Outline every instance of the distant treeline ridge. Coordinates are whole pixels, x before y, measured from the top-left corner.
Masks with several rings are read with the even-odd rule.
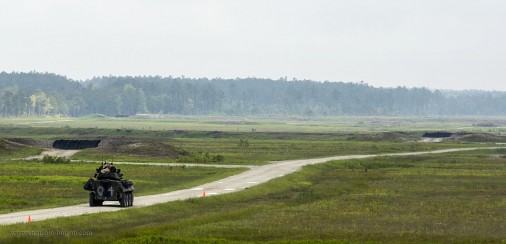
[[[149,76],[127,77],[97,77],[83,82],[72,80],[60,75],[34,72],[26,73],[11,73],[1,72],[0,77],[0,116],[36,116],[43,115],[80,116],[95,114],[114,116],[122,115],[127,116],[141,113],[191,115],[263,115],[267,114],[309,116],[353,115],[358,116],[442,116],[465,115],[506,115],[506,92],[474,91],[433,91],[426,88],[376,88],[365,83],[317,82],[309,80],[288,80],[284,78],[276,80],[255,78],[219,79]]]

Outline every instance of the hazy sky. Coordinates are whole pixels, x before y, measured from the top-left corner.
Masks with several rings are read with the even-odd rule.
[[[357,82],[364,81],[375,86],[397,86],[462,89],[506,90],[506,1],[502,0],[369,0],[248,0],[205,0],[201,1],[191,0],[124,0],[118,1],[96,0],[0,0],[0,71],[47,71],[65,75],[74,79],[85,79],[103,75],[147,75],[232,78],[239,77],[287,78]]]

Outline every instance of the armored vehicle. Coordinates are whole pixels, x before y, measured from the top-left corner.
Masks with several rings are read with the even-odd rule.
[[[99,168],[98,168],[94,178],[90,178],[85,184],[83,188],[88,191],[90,191],[89,198],[89,203],[90,207],[97,206],[102,206],[104,201],[119,201],[121,207],[133,206],[134,199],[133,190],[134,192],[133,182],[127,179],[122,179],[122,174],[120,169],[116,170],[117,169],[103,171],[106,169],[111,169],[110,165],[104,164]]]

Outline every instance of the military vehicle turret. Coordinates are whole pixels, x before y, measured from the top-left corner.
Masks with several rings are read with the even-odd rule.
[[[89,203],[90,207],[97,206],[102,206],[104,201],[119,201],[121,207],[126,207],[133,206],[134,199],[133,190],[134,192],[133,182],[127,179],[123,179],[122,176],[121,170],[114,167],[112,163],[103,163],[100,167],[96,169],[95,178],[90,178],[85,184],[83,188],[88,191],[90,191],[89,198]]]

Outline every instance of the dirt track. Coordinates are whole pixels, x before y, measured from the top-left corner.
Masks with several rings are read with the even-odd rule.
[[[375,155],[357,155],[341,156],[313,159],[279,161],[266,165],[254,167],[245,172],[216,181],[192,188],[165,193],[140,197],[135,197],[134,208],[143,207],[161,203],[192,198],[202,197],[204,190],[207,196],[223,194],[242,190],[294,172],[301,169],[305,165],[317,164],[335,160],[360,159],[381,156],[408,156],[417,155],[446,153],[463,151],[506,148],[504,147],[489,147],[487,148],[467,148],[451,149],[423,152],[395,153]],[[90,207],[86,204],[48,209],[32,210],[0,215],[0,225],[19,223],[27,221],[27,217],[30,216],[32,221],[38,221],[55,218],[69,216],[74,216],[93,213],[118,211],[124,209],[119,207],[118,203],[110,202],[105,202],[109,204],[101,207]]]

